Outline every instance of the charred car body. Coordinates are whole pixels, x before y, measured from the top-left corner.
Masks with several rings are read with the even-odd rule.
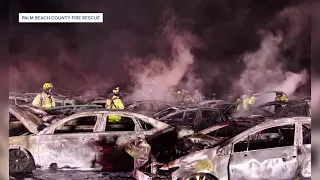
[[[290,118],[269,119],[257,125],[252,127],[235,123],[219,125],[201,131],[203,136],[210,136],[216,140],[221,139],[216,144],[194,152],[173,161],[161,167],[159,171],[153,170],[152,173],[139,170],[135,171],[135,177],[140,180],[153,179],[173,179],[175,180],[208,179],[220,180],[229,179],[294,179],[297,177],[310,179],[311,175],[311,117],[292,117]],[[222,131],[218,131],[227,128],[234,128],[239,131],[234,134],[229,135]],[[164,171],[168,171],[170,175],[159,175]]]
[[[86,110],[72,115],[62,119],[53,125],[44,125],[42,120],[29,111],[26,111],[17,106],[10,105],[9,111],[12,118],[10,121],[10,129],[11,133],[9,139],[10,173],[27,173],[35,169],[36,166],[42,168],[90,170],[123,171],[133,168],[133,158],[127,153],[122,147],[126,146],[132,142],[136,142],[139,139],[151,139],[151,142],[160,146],[160,150],[164,150],[166,146],[176,144],[175,140],[171,138],[172,144],[168,141],[156,140],[159,134],[166,134],[175,133],[174,128],[166,124],[149,117],[143,115],[130,112],[120,111],[94,110]],[[112,115],[121,117],[121,123],[110,123],[107,118]],[[170,135],[170,137],[178,137],[176,136]]]
[[[32,102],[33,99],[29,97],[24,96],[23,93],[19,93],[9,92],[9,104],[18,105],[22,105],[27,104],[31,102]]]
[[[222,111],[218,110],[218,109],[202,107],[197,107],[199,108],[170,108],[163,111],[154,115],[156,119],[157,119],[168,124],[177,126],[178,127],[187,127],[196,131],[199,131],[203,129],[211,126],[218,123],[225,122],[229,121],[232,118]],[[169,111],[173,111],[173,112],[168,114]]]

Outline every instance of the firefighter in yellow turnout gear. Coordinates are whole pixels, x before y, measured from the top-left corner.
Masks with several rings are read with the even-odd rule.
[[[254,96],[252,93],[248,92],[246,94],[241,97],[241,99],[238,99],[239,104],[238,105],[237,110],[243,109],[244,110],[248,110],[250,107],[251,106],[255,104],[256,100],[255,94]]]
[[[120,98],[119,91],[119,87],[118,87],[114,89],[112,93],[112,97],[109,99],[107,99],[106,105],[106,109],[124,109],[124,106],[121,99]],[[120,116],[116,116],[110,115],[112,116],[108,116],[108,121],[111,122],[119,122],[121,121],[121,117]]]
[[[34,99],[32,103],[33,106],[39,107],[47,109],[51,108],[56,106],[55,101],[51,93],[51,88],[52,90],[53,86],[51,83],[45,83],[43,86],[43,92],[38,94]]]
[[[275,101],[286,102],[288,102],[288,98],[283,92],[279,90],[279,91],[276,92],[276,96]]]
[[[283,92],[279,90],[279,91],[276,92],[276,96],[275,101],[280,102],[288,102],[288,97],[283,93],[285,92]],[[285,106],[287,104],[283,104],[281,105],[276,105],[274,111],[276,114],[281,112]]]
[[[252,95],[253,96],[247,97],[244,99],[242,105],[243,103],[243,108],[246,110],[248,110],[250,106],[254,104],[256,100],[256,97]]]

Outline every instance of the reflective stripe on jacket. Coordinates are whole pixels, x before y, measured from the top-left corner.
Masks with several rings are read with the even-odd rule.
[[[276,96],[275,101],[288,102],[288,97],[284,96],[280,96],[282,97],[277,97]]]

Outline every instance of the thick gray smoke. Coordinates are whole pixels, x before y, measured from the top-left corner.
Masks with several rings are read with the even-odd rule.
[[[133,59],[132,61],[134,68],[131,73],[135,80],[137,85],[134,91],[130,97],[134,100],[158,100],[175,101],[171,98],[167,98],[168,92],[173,88],[180,85],[188,89],[189,90],[194,90],[196,89],[201,90],[202,84],[202,80],[196,78],[192,70],[192,65],[194,62],[194,57],[191,51],[192,48],[199,47],[200,44],[198,39],[193,35],[189,32],[185,30],[177,29],[173,28],[172,24],[168,24],[164,30],[163,35],[167,38],[170,43],[171,47],[171,57],[169,63],[163,59],[159,58],[152,58],[151,62],[146,65],[142,65],[137,66],[141,61],[138,59]],[[182,78],[186,79],[182,85]]]
[[[294,63],[298,55],[294,54],[295,55],[287,59],[284,53],[286,50],[299,42],[301,33],[304,33],[302,26],[306,24],[304,21],[308,21],[307,16],[303,16],[305,12],[303,6],[298,8],[288,8],[279,13],[276,20],[279,21],[284,20],[288,20],[289,24],[285,30],[277,29],[273,32],[266,30],[262,30],[258,32],[262,38],[260,46],[256,51],[246,52],[243,55],[241,59],[245,65],[245,70],[241,73],[239,81],[235,83],[235,87],[239,88],[243,92],[247,90],[255,92],[268,91],[281,90],[285,92],[289,97],[293,95],[298,88],[308,83],[309,77],[306,68],[299,72],[291,72],[286,70],[286,63]],[[272,95],[262,98],[266,100],[271,100],[274,98],[274,94],[270,94]],[[286,31],[285,35],[283,31]],[[295,50],[299,51],[300,49]]]

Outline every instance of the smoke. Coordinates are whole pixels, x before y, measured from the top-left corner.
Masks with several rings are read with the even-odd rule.
[[[160,100],[173,101],[175,100],[166,98],[171,89],[172,89],[179,85],[190,90],[200,89],[202,86],[202,80],[195,77],[195,75],[192,70],[192,66],[194,62],[194,56],[191,52],[192,48],[200,47],[200,42],[196,37],[186,30],[180,29],[174,26],[174,20],[170,20],[164,29],[163,36],[169,41],[171,49],[171,54],[169,58],[170,61],[157,57],[152,57],[150,63],[145,65],[141,64],[142,60],[137,58],[132,60],[133,64],[131,74],[137,85],[134,89],[134,91],[130,97],[134,100]]]
[[[261,42],[259,47],[256,51],[245,52],[241,57],[241,61],[245,64],[245,68],[241,74],[239,80],[234,85],[234,87],[243,92],[247,90],[255,92],[280,90],[284,91],[287,95],[292,97],[298,88],[308,83],[309,79],[308,71],[305,69],[295,72],[288,71],[286,62],[289,63],[295,64],[296,59],[301,58],[301,53],[296,53],[301,51],[301,46],[295,46],[301,44],[301,35],[307,31],[303,28],[307,23],[303,21],[308,21],[307,16],[302,16],[306,7],[294,7],[292,8],[286,8],[276,16],[276,21],[272,23],[273,27],[269,29],[260,30],[258,33],[261,37]],[[284,29],[274,25],[281,22],[286,19],[286,23],[290,23]],[[287,50],[293,48],[297,50],[288,57]],[[272,98],[269,96],[264,98],[270,100],[274,99],[274,94],[271,94]]]
[[[40,91],[44,82],[52,82],[56,92],[64,90],[68,90],[72,93],[79,93],[88,98],[95,97],[104,92],[113,85],[113,80],[110,78],[105,78],[98,74],[89,71],[76,54],[68,50],[62,43],[59,37],[54,36],[47,32],[42,38],[36,39],[27,38],[21,40],[22,42],[21,52],[12,52],[11,61],[9,65],[9,87],[10,91],[28,90],[35,91]],[[33,34],[30,35],[32,38]]]
[[[90,97],[104,94],[118,85],[123,93],[133,89],[132,98],[136,100],[151,99],[168,100],[163,98],[170,88],[186,89],[190,91],[197,89],[207,95],[224,93],[231,89],[236,93],[248,89],[259,91],[266,89],[271,90],[282,88],[282,83],[296,81],[289,79],[298,78],[294,74],[304,74],[303,68],[308,66],[309,58],[304,55],[310,44],[307,37],[308,21],[305,5],[283,9],[289,2],[273,7],[274,2],[269,2],[270,12],[264,12],[266,5],[257,6],[249,2],[241,3],[214,1],[146,1],[142,3],[133,3],[125,7],[120,3],[102,1],[97,4],[85,4],[77,1],[78,6],[74,6],[75,3],[61,1],[59,8],[52,4],[52,12],[103,12],[105,23],[101,24],[12,24],[9,36],[14,36],[10,41],[10,50],[9,79],[10,91],[24,90],[29,91],[39,91],[43,83],[48,81],[53,83],[55,93],[61,90],[67,90],[71,93],[77,92]],[[164,13],[168,9],[175,13],[175,19],[171,16],[163,21]],[[25,11],[25,5],[21,4],[21,9],[14,6],[13,17],[19,12]],[[264,33],[256,34],[257,29],[264,29]],[[241,64],[234,61],[241,55]],[[251,73],[256,67],[260,69],[255,73]],[[264,58],[264,56],[271,57],[271,60]],[[252,51],[260,44],[260,48]],[[248,70],[243,71],[243,67]]]

